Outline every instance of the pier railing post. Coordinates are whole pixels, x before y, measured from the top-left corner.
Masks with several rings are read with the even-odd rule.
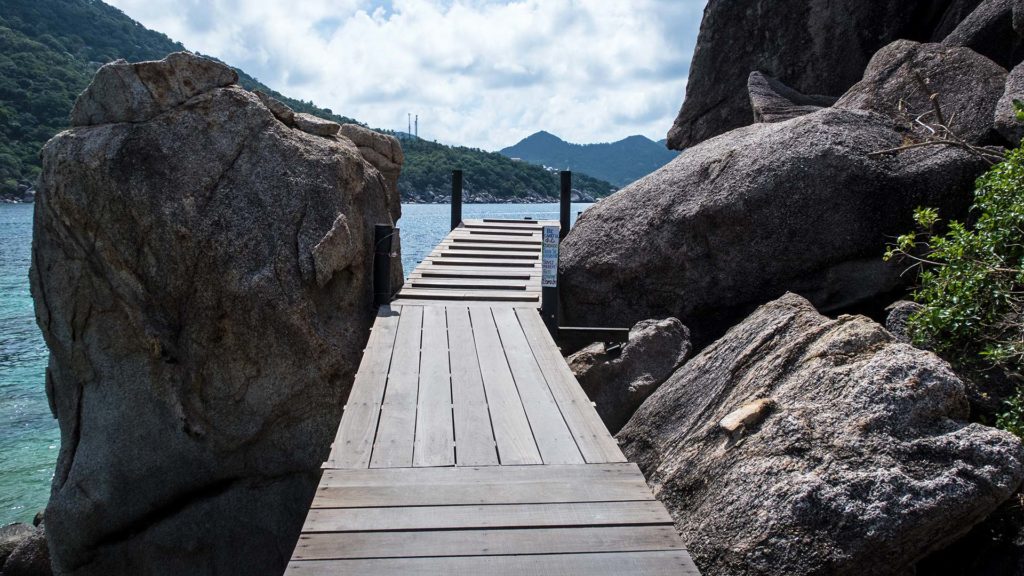
[[[462,222],[463,181],[463,174],[462,170],[452,170],[451,214],[451,230],[459,227]]]
[[[374,232],[373,290],[374,294],[373,305],[377,307],[389,304],[391,299],[391,260],[393,229],[392,225],[376,224]]]
[[[542,230],[542,272],[541,283],[542,287],[541,302],[541,316],[552,335],[557,338],[559,319],[558,263],[560,237],[558,229],[553,226],[545,226]]]
[[[572,171],[561,171],[561,177],[560,200],[560,229],[559,238],[563,240],[569,232],[570,228],[571,197],[572,179]]]

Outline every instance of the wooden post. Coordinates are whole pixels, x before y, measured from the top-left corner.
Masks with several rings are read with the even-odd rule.
[[[561,171],[561,178],[560,203],[560,239],[564,239],[569,232],[570,228],[571,195],[572,179],[572,171]]]
[[[374,307],[378,307],[389,304],[391,300],[391,258],[393,227],[385,224],[376,224],[374,231],[374,250],[373,273]]]
[[[452,170],[451,215],[451,229],[453,230],[461,225],[462,221],[463,174],[462,170]]]

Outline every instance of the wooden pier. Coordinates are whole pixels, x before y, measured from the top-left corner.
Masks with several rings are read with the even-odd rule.
[[[553,222],[476,220],[458,226],[411,274],[392,304],[380,308],[316,495],[286,573],[290,576],[375,575],[698,575],[663,505],[655,500],[638,468],[626,460],[563,359],[540,315],[541,227]]]

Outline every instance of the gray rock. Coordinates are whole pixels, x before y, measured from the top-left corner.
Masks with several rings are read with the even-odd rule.
[[[954,0],[893,0],[866,2],[859,0],[841,0],[825,3],[815,0],[711,0],[705,9],[686,87],[686,97],[676,121],[668,134],[668,148],[680,150],[693,146],[709,138],[752,123],[752,110],[745,88],[750,71],[760,71],[777,79],[801,93],[839,96],[860,79],[871,56],[882,47],[899,38],[928,39]]]
[[[77,98],[70,118],[72,126],[85,126],[123,122],[143,122],[180,105],[192,98],[216,88],[235,84],[238,79],[237,72],[222,63],[186,52],[170,54],[165,60],[134,63],[118,60],[101,67],[86,90]]]
[[[340,129],[340,124],[305,113],[297,113],[293,116],[295,128],[313,135],[329,137],[337,135]]]
[[[289,127],[295,127],[295,114],[293,110],[283,103],[259,90],[252,91],[266,107],[273,113],[275,117]]]
[[[933,110],[929,98],[931,93],[937,93],[942,112],[948,125],[958,136],[972,143],[985,143],[994,138],[993,119],[996,105],[1003,92],[1006,81],[1006,71],[996,63],[968,48],[952,47],[940,44],[921,44],[909,41],[897,41],[880,50],[872,59],[864,74],[864,78],[854,86],[835,104],[835,108],[871,110],[898,118],[905,115],[898,112],[901,104],[911,118]],[[935,115],[928,115],[925,120],[935,122]],[[928,91],[921,86],[921,79],[926,82]]]
[[[956,29],[959,24],[969,16],[981,4],[983,0],[952,0],[948,5],[939,23],[932,32],[930,39],[931,42],[940,42]]]
[[[887,316],[885,323],[885,328],[895,337],[897,341],[909,344],[913,344],[913,339],[908,328],[909,317],[923,308],[920,304],[910,301],[902,300],[894,303],[887,307],[886,306]]]
[[[1024,36],[1024,0],[1014,0],[1014,4],[1012,10],[1012,24],[1014,29],[1019,35]]]
[[[5,561],[18,546],[22,542],[35,533],[36,529],[30,525],[22,523],[12,523],[0,527],[0,569],[2,569]]]
[[[44,147],[38,200],[35,209],[31,285],[39,325],[50,350],[47,390],[61,430],[61,446],[45,518],[55,565],[60,573],[76,576],[119,574],[281,574],[290,555],[331,443],[372,321],[372,248],[374,223],[394,224],[389,211],[399,200],[348,140],[313,136],[285,126],[250,92],[231,86],[210,90],[148,121],[73,128],[56,136]]]
[[[38,527],[43,525],[45,521],[45,510],[41,510],[37,512],[33,518],[33,526]]]
[[[902,286],[901,266],[882,262],[881,255],[892,238],[914,228],[911,213],[916,206],[934,206],[947,216],[961,216],[972,200],[974,179],[987,168],[985,163],[957,149],[916,149],[896,156],[868,157],[871,152],[898,146],[903,137],[892,120],[872,112],[826,109],[785,122],[745,127],[686,150],[663,168],[596,204],[584,213],[561,246],[560,281],[566,320],[574,325],[628,326],[643,318],[674,316],[685,322],[699,344],[714,337],[754,307],[788,291],[802,293],[823,309],[836,310],[864,302]]]
[[[1015,100],[1024,101],[1024,63],[1014,68],[1008,75],[1004,91],[996,107],[995,114],[995,128],[1010,145],[1016,147],[1024,137],[1024,123],[1017,118],[1013,102]]]
[[[1013,434],[966,422],[968,406],[963,383],[935,355],[898,342],[879,325],[862,316],[842,316],[834,320],[819,315],[807,301],[791,294],[762,307],[681,368],[647,400],[617,436],[627,457],[640,465],[656,495],[667,506],[686,545],[702,572],[718,576],[842,574],[888,575],[910,573],[917,560],[966,533],[1014,493],[1024,477],[1024,448]],[[759,400],[771,401],[739,434],[730,434],[718,424],[733,412]]]
[[[747,87],[755,122],[771,123],[784,121],[811,113],[834,104],[837,99],[833,97],[816,95],[804,95],[790,88],[778,80],[762,73],[756,71],[749,74]]]
[[[1015,31],[1013,11],[1016,0],[984,0],[942,41],[944,45],[966,47],[991,59],[1005,68],[1011,68],[1020,63],[1024,55],[1024,38]]]
[[[616,354],[610,354],[603,343],[595,343],[568,357],[569,364],[581,385],[596,406],[597,411],[612,434],[619,430],[640,405],[687,357],[691,349],[689,330],[676,318],[667,318],[662,320],[647,320],[639,322],[630,330],[628,340]]]
[[[33,529],[32,533],[20,542],[3,564],[3,576],[52,576],[53,572],[45,530],[41,529]]]

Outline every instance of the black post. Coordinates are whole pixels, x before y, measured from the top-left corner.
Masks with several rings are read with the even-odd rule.
[[[543,321],[554,338],[558,337],[559,324],[558,320],[559,312],[559,290],[557,286],[554,287],[542,287],[541,314]]]
[[[453,230],[459,226],[462,222],[463,171],[461,170],[452,170],[451,215],[451,229]]]
[[[572,179],[572,171],[561,171],[561,178],[560,203],[560,239],[564,239],[569,232],[570,228],[571,195]]]
[[[374,260],[373,264],[374,272],[373,280],[374,300],[374,306],[377,307],[389,304],[391,300],[391,256],[393,227],[385,224],[376,224],[374,231]]]

